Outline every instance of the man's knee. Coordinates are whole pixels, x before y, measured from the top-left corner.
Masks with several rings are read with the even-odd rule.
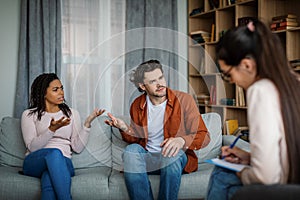
[[[141,153],[145,150],[144,149],[141,145],[134,143],[135,144],[130,144],[125,147],[124,152],[125,153]]]

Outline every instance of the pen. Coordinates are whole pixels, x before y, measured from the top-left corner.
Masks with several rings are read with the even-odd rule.
[[[230,146],[231,149],[234,147],[238,140],[242,135],[241,133],[240,136],[239,134]]]
[[[238,140],[242,135],[243,134],[239,134],[235,139],[233,142],[233,143],[230,144],[229,148],[233,149],[232,148],[234,147]],[[222,159],[226,158],[224,157],[226,156],[222,156]]]

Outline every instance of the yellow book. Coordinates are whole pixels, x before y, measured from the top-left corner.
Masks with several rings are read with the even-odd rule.
[[[230,119],[232,120],[228,120],[227,119],[226,124],[227,135],[232,135],[238,128],[238,120],[236,119]]]

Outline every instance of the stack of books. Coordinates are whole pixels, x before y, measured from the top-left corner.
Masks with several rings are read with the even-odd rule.
[[[296,15],[292,14],[285,14],[287,15],[282,15],[273,17],[272,19],[272,23],[270,27],[272,31],[276,31],[289,29],[294,28],[298,26],[297,17]]]
[[[196,99],[197,99],[197,103],[200,104],[208,104],[210,100],[210,96],[206,94],[197,94],[199,95],[195,95]]]
[[[290,63],[292,68],[296,71],[300,71],[300,59],[294,59],[296,60],[291,60]]]
[[[197,31],[195,31],[190,33],[191,37],[193,40],[194,44],[201,43],[210,42],[211,40],[211,33],[201,30]]]

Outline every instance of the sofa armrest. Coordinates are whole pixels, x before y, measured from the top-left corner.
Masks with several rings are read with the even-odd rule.
[[[248,152],[250,152],[250,144],[244,140],[243,139],[239,139],[236,144],[235,146],[236,146]],[[223,135],[222,138],[222,145],[225,146],[225,145],[228,146],[235,140],[236,136],[232,135]]]

